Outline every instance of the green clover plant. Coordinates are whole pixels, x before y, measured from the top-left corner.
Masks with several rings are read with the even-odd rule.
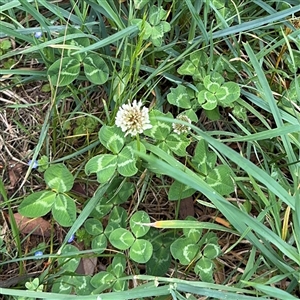
[[[169,23],[166,20],[168,12],[164,10],[161,6],[159,7],[152,5],[149,10],[147,21],[140,19],[133,19],[131,24],[136,24],[142,32],[141,31],[141,35],[145,41],[146,40],[150,39],[154,46],[159,47],[162,45],[164,34],[170,31],[171,27]],[[145,2],[136,2],[136,6],[140,8],[146,4]]]
[[[54,293],[66,294],[70,294],[74,293],[78,295],[88,295],[92,293],[93,288],[90,282],[92,277],[88,275],[80,275],[75,273],[80,263],[79,249],[72,245],[65,245],[62,249],[61,254],[65,256],[57,259],[58,267],[60,271],[63,275],[58,278],[54,280],[51,291]]]
[[[174,232],[170,231],[166,232],[162,234],[158,229],[154,228],[150,228],[148,232],[144,237],[144,239],[149,240],[153,247],[153,252],[151,258],[146,262],[146,266],[147,274],[155,276],[164,276],[167,272],[171,265],[172,255],[171,257],[170,246],[174,239]]]
[[[219,57],[215,55],[211,61],[203,50],[198,50],[191,54],[188,60],[185,60],[183,64],[177,70],[180,75],[191,76],[194,82],[193,89],[182,84],[180,84],[175,88],[171,88],[167,98],[169,103],[180,108],[192,108],[195,112],[201,108],[204,109],[208,117],[212,119],[216,119],[219,118],[219,112],[218,107],[230,107],[234,109],[236,102],[240,96],[240,87],[236,82],[230,81],[225,81],[224,74],[224,68],[227,74],[234,74],[239,72],[236,70],[232,70],[232,65],[227,62],[229,58]],[[247,116],[238,110],[234,110],[233,113],[236,113],[237,117],[245,118]]]
[[[94,288],[93,294],[100,293],[107,289],[111,289],[116,292],[123,291],[128,289],[128,281],[122,279],[122,277],[125,277],[126,259],[125,255],[121,254],[118,254],[113,257],[112,263],[107,269],[106,271],[102,271],[93,276],[91,280],[91,283]]]
[[[99,139],[103,146],[113,154],[107,153],[98,155],[89,160],[85,167],[86,174],[97,173],[97,179],[99,183],[104,183],[111,179],[115,172],[116,172],[125,177],[130,177],[136,174],[138,170],[136,166],[137,158],[133,151],[134,150],[138,150],[144,152],[146,151],[142,143],[140,143],[137,141],[133,141],[124,146],[126,141],[124,134],[121,129],[116,126],[108,126],[104,125],[99,132]]]
[[[183,237],[178,238],[171,244],[170,249],[173,257],[178,260],[183,265],[190,265],[192,262],[194,265],[194,270],[197,275],[199,275],[202,280],[206,282],[213,282],[213,274],[215,266],[213,260],[221,254],[221,250],[218,244],[218,237],[214,233],[210,232],[203,235],[202,229],[195,228],[191,229],[183,228]],[[194,218],[190,217],[186,220],[195,220]]]
[[[73,54],[77,51],[90,45],[90,42],[88,38],[84,37],[66,41],[65,46],[66,50],[62,53],[63,57],[54,62],[48,69],[48,75],[51,83],[55,86],[60,86],[60,87],[68,85],[74,81],[79,76],[82,65],[83,67],[85,77],[86,75],[87,80],[94,84],[101,84],[105,83],[108,79],[109,71],[108,67],[106,63],[99,54],[82,52],[78,54]],[[82,33],[78,29],[70,28],[68,31],[69,34],[78,33]]]
[[[109,240],[112,245],[116,248],[123,251],[129,249],[129,257],[134,261],[138,263],[145,263],[151,258],[153,251],[153,247],[151,243],[147,240],[141,238],[149,231],[149,227],[141,224],[142,223],[150,223],[150,219],[148,215],[143,211],[138,211],[134,213],[130,219],[130,227],[131,231],[127,229],[123,228],[118,228],[112,231],[109,236]]]
[[[191,164],[196,173],[219,193],[222,195],[228,195],[234,191],[234,183],[232,178],[230,177],[231,169],[226,165],[218,164],[216,167],[217,159],[217,155],[214,151],[209,151],[207,143],[203,140],[198,141],[195,149],[194,154],[191,160]],[[194,189],[190,188],[175,180],[171,186],[169,190],[169,194],[168,196],[169,200],[179,200],[191,196],[196,192]]]
[[[21,215],[32,218],[40,217],[45,215],[52,210],[53,218],[62,226],[71,226],[76,218],[76,206],[74,200],[66,193],[72,189],[74,182],[74,177],[64,164],[57,164],[49,167],[44,174],[44,180],[51,190],[46,190],[33,193],[24,199],[19,206],[18,210]]]
[[[167,153],[170,154],[172,153],[178,156],[186,156],[186,148],[191,144],[191,139],[184,134],[177,134],[172,132],[172,124],[164,122],[157,120],[157,117],[167,117],[171,118],[173,117],[171,113],[164,114],[157,110],[153,110],[150,112],[150,116],[152,127],[151,129],[148,129],[143,133],[147,136],[152,138],[157,146],[162,149]],[[197,119],[196,115],[190,110],[182,113],[183,114],[193,121],[196,121]]]

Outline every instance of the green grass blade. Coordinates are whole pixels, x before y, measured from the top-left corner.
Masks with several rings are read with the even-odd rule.
[[[282,187],[270,176],[265,172],[259,168],[250,161],[243,157],[238,153],[222,143],[208,135],[208,134],[202,131],[195,126],[191,125],[190,127],[195,130],[196,133],[205,140],[218,151],[238,165],[249,174],[265,185],[266,187],[276,195],[284,202],[288,205],[293,209],[295,209],[295,199]],[[180,123],[181,122],[167,118],[160,117],[156,119],[163,121],[172,122],[176,122]]]
[[[244,46],[246,50],[250,60],[254,68],[258,78],[260,86],[256,85],[258,89],[265,98],[266,101],[269,105],[276,124],[280,128],[284,126],[283,121],[281,117],[280,110],[273,96],[271,89],[263,71],[253,51],[248,43],[245,43]],[[287,136],[282,134],[281,138],[287,155],[287,161],[289,162],[290,166],[291,173],[295,180],[298,174],[298,168],[300,168],[300,163],[294,164],[297,160],[291,144]]]
[[[176,160],[168,155],[163,151],[155,146],[147,144],[147,149],[162,159],[160,159],[152,155],[139,154],[142,158],[148,162],[152,169],[156,169],[160,173],[165,174],[203,193],[239,232],[243,235],[249,228],[267,241],[269,241],[298,264],[300,264],[300,258],[295,248],[286,243],[268,228],[256,220],[252,218],[247,214],[241,211],[217,193],[205,182],[202,179]],[[275,265],[282,270],[291,271],[291,268],[279,260],[279,257],[267,249],[252,232],[248,232],[245,237],[250,241],[268,257]],[[168,163],[162,160],[166,158],[166,155]]]
[[[131,35],[134,34],[138,33],[139,30],[137,26],[136,25],[132,25],[108,37],[89,46],[82,49],[78,51],[74,52],[74,54],[78,54],[84,52],[90,51],[104,47],[108,45],[113,44],[121,39],[122,39]]]

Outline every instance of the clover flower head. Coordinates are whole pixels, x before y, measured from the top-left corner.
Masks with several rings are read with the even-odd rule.
[[[115,121],[116,126],[120,127],[123,132],[126,132],[125,136],[131,133],[131,136],[135,136],[138,134],[143,132],[144,130],[152,128],[149,118],[148,108],[142,106],[142,102],[134,100],[131,104],[123,104],[119,109],[116,116]]]
[[[172,125],[174,132],[178,134],[187,133],[190,129],[190,127],[182,124],[174,123]],[[178,120],[184,121],[190,123],[191,125],[191,120],[185,115],[179,115],[175,118]]]
[[[31,160],[28,161],[28,167],[29,165],[30,167],[31,163],[32,165],[32,168],[35,169],[38,167],[38,162],[36,159],[34,162],[33,161]],[[32,163],[32,162],[34,163],[33,164]]]

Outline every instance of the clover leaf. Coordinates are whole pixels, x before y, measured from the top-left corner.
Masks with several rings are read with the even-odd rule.
[[[171,27],[169,23],[165,21],[167,17],[167,11],[165,11],[162,7],[158,7],[154,5],[150,8],[148,21],[137,19],[132,20],[132,24],[134,24],[138,26],[141,32],[141,35],[144,40],[150,39],[152,42],[154,46],[159,47],[161,46],[163,41],[163,37],[165,33],[170,31]]]

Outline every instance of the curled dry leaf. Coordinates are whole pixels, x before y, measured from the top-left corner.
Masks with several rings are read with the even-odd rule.
[[[47,221],[40,217],[39,218],[31,219],[24,217],[18,213],[15,213],[14,216],[16,222],[21,233],[26,234],[31,234],[48,237],[50,236],[51,228],[51,224]]]
[[[10,160],[8,167],[8,171],[10,182],[10,187],[11,189],[15,187],[19,180],[22,176],[23,169],[24,165],[20,163],[16,162],[12,160],[11,162]]]
[[[187,197],[189,198],[185,198],[180,201],[180,206],[179,215],[180,219],[184,220],[187,216],[191,216],[194,217],[195,211],[193,197]]]
[[[94,275],[97,267],[97,257],[87,257],[85,258],[81,258],[80,263],[76,271],[77,274],[86,275]]]

